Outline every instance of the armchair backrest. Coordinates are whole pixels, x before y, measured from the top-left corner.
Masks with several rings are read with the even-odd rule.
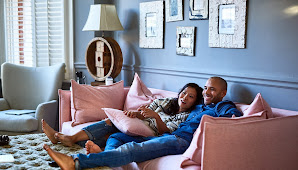
[[[2,89],[3,97],[9,104],[11,109],[35,109],[41,103],[49,101],[58,99],[58,89],[62,87],[62,83],[64,79],[65,65],[64,63],[53,66],[41,67],[30,67],[12,64],[10,63],[4,63],[1,67]]]

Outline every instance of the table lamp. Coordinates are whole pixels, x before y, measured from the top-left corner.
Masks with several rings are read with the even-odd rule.
[[[85,60],[88,71],[91,75],[96,81],[104,81],[108,77],[114,78],[118,76],[121,71],[122,67],[123,60],[122,53],[121,49],[119,45],[113,38],[109,37],[104,37],[104,31],[112,31],[123,30],[123,28],[118,17],[115,5],[109,4],[98,4],[96,5],[91,5],[89,13],[88,18],[84,27],[83,26],[83,31],[102,31],[102,37],[96,37],[91,40],[88,45],[85,55]]]

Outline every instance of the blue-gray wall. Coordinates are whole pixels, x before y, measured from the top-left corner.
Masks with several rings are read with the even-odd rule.
[[[238,49],[212,48],[208,47],[208,32],[209,20],[189,20],[188,14],[189,0],[184,0],[184,20],[176,22],[165,22],[164,43],[164,49],[147,49],[139,48],[139,3],[145,0],[115,0],[119,17],[125,30],[115,32],[114,37],[118,42],[122,49],[124,60],[123,70],[117,80],[124,79],[126,85],[130,85],[134,71],[138,73],[147,86],[155,88],[159,88],[174,91],[178,91],[178,89],[188,82],[195,82],[202,86],[209,77],[214,75],[218,75],[226,79],[229,85],[229,90],[226,98],[235,101],[250,103],[259,91],[267,102],[273,107],[295,110],[298,110],[298,66],[298,13],[292,15],[285,13],[285,9],[295,6],[297,11],[298,0],[247,0],[247,14],[246,49]],[[195,54],[193,57],[176,55],[176,26],[196,26]],[[75,31],[79,36],[75,38],[77,48],[78,43],[82,44],[79,51],[75,51],[76,58],[75,62],[81,64],[81,69],[84,70],[84,60],[82,52],[85,52],[85,47],[92,38],[84,35],[88,35],[80,31],[86,21],[83,17],[87,18],[89,9],[83,2],[81,6],[75,8]],[[84,20],[77,23],[78,17]]]

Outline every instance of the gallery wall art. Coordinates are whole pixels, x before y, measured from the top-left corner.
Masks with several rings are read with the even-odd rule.
[[[246,0],[231,0],[225,1],[217,0],[208,1],[210,6],[209,11],[209,47],[233,48],[245,48],[245,42],[246,20]]]
[[[139,43],[139,47],[142,48],[163,48],[164,26],[164,2],[162,1],[149,1],[151,2],[146,2],[140,3],[140,30],[139,35],[140,33]]]
[[[165,1],[166,9],[166,22],[180,21],[183,20],[183,4],[182,0],[167,0]]]

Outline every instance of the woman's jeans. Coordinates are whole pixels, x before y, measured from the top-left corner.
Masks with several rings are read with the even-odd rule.
[[[112,126],[108,125],[104,120],[98,122],[83,128],[82,130],[84,130],[87,135],[88,135],[89,139],[99,146],[102,147],[104,147],[106,144],[106,135],[112,134],[120,131],[112,124]],[[85,146],[86,141],[80,141],[76,143],[83,147]]]
[[[101,166],[117,167],[120,166],[125,165],[131,162],[141,162],[163,156],[168,155],[183,154],[189,146],[189,142],[181,138],[174,135],[169,134],[165,134],[161,136],[157,137],[156,136],[150,137],[133,137],[119,132],[111,135],[107,141],[105,151],[98,153],[93,153],[88,155],[82,154],[72,155],[74,159],[78,157],[80,168],[91,168]]]

